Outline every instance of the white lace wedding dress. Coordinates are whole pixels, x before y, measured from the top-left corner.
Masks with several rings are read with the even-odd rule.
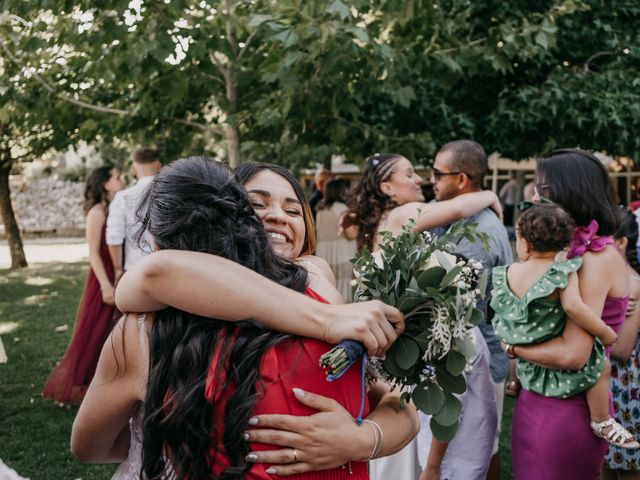
[[[140,480],[142,445],[142,433],[141,424],[143,411],[141,407],[133,418],[129,420],[131,439],[127,460],[120,464],[113,476],[112,480]]]

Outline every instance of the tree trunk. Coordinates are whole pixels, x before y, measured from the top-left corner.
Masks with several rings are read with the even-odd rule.
[[[11,201],[9,181],[9,176],[11,168],[11,159],[4,155],[4,157],[0,162],[0,212],[4,226],[11,257],[11,269],[27,267],[27,263],[19,228],[15,218],[14,212]]]
[[[227,114],[227,122],[225,126],[225,136],[227,143],[227,154],[230,167],[234,168],[241,163],[240,142],[240,137],[239,126],[235,117],[238,110],[238,101],[235,64],[231,60],[225,70],[224,74],[227,99],[229,103],[229,108]]]
[[[225,82],[226,92],[226,96],[229,103],[229,108],[227,112],[227,122],[225,126],[225,136],[227,143],[227,154],[230,167],[234,168],[242,162],[240,150],[240,134],[238,121],[236,117],[238,110],[238,98],[236,72],[236,66],[235,62],[239,54],[238,45],[234,28],[230,21],[226,21],[226,31],[227,39],[234,54],[229,60],[223,73]],[[225,5],[226,13],[232,15],[234,5],[232,1],[226,0]]]

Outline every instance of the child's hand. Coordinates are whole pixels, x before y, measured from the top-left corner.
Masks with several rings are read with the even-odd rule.
[[[611,327],[607,326],[603,333],[600,337],[600,339],[603,343],[605,346],[609,346],[616,342],[617,340],[617,335],[613,329]]]

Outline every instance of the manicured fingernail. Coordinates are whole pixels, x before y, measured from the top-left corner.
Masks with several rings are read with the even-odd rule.
[[[271,474],[277,474],[277,469],[273,467],[268,467],[270,468],[266,469],[266,473]]]
[[[251,462],[255,462],[257,459],[258,458],[256,454],[250,453],[244,458],[248,461]]]
[[[306,393],[305,391],[299,388],[293,388],[294,395],[298,396],[299,397],[305,397]]]
[[[259,423],[259,419],[257,417],[253,417],[249,419],[248,424],[251,425],[257,425]]]
[[[244,433],[243,435],[243,439],[245,440],[249,440],[250,437],[248,433]]]

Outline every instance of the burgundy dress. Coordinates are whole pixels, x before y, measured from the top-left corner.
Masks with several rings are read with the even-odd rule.
[[[514,480],[598,480],[605,455],[608,450],[608,443],[596,437],[590,429],[590,414],[584,393],[564,399],[545,397],[523,389],[519,393],[513,413],[512,428],[512,456]],[[624,320],[629,297],[618,298],[606,297],[601,319],[618,333]],[[605,351],[608,358],[611,349],[606,347]],[[613,417],[613,407],[610,399],[610,412]]]
[[[96,276],[90,267],[77,313],[72,339],[61,361],[54,367],[45,384],[43,394],[45,398],[51,399],[65,404],[69,403],[80,404],[93,377],[102,348],[115,322],[115,307],[103,303],[100,285]],[[104,265],[106,273],[110,281],[114,281],[114,270],[105,240],[106,223],[102,230],[100,250],[100,256]]]

